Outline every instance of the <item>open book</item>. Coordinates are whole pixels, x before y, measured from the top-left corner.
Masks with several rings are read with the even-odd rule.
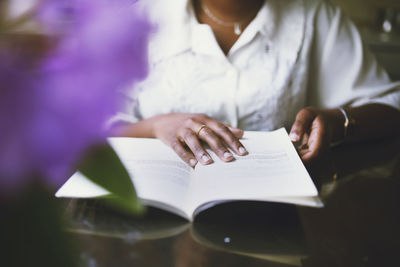
[[[215,162],[206,166],[199,164],[193,169],[181,160],[172,149],[157,139],[135,138],[110,138],[109,141],[132,177],[138,195],[144,204],[169,211],[192,221],[198,213],[207,208],[224,202],[244,200],[281,202],[314,207],[323,207],[322,203],[318,197],[318,192],[289,138],[284,128],[270,132],[245,132],[244,137],[241,141],[249,152],[247,156],[237,156],[235,161],[227,163],[220,160],[213,152],[209,151]],[[79,173],[75,173],[56,193],[56,197],[85,198],[91,198],[105,196],[108,192]]]

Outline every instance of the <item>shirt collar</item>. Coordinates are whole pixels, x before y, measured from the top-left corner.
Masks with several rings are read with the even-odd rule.
[[[254,19],[250,23],[243,32],[242,34],[233,46],[229,52],[229,56],[234,53],[242,47],[250,42],[259,34],[268,37],[270,29],[265,25],[271,25],[274,17],[274,13],[270,11],[268,4],[269,0],[266,0]]]
[[[151,33],[149,45],[149,53],[150,61],[155,62],[178,54],[188,50],[191,47],[190,42],[190,27],[188,27],[190,19],[190,5],[191,1],[187,0],[175,0],[171,1],[159,0],[153,1],[142,1],[144,7],[153,26],[153,32]]]
[[[205,24],[200,24],[197,19],[192,5],[190,5],[189,13],[190,21],[189,28],[190,26],[190,36],[191,48],[193,52],[203,54],[220,57],[225,57],[225,56],[222,50],[219,46],[213,33],[212,29],[209,25]],[[193,1],[188,1],[191,2]]]
[[[189,50],[217,56],[225,56],[216,41],[211,29],[208,25],[200,24],[195,16],[191,0],[176,0],[172,1],[158,0],[155,5],[153,1],[143,1],[153,3],[148,6],[151,20],[155,25],[155,31],[150,42],[149,47],[150,60],[155,61],[161,60],[184,52]],[[230,53],[235,51],[253,39],[257,34],[261,34],[272,42],[276,37],[277,28],[281,29],[282,20],[285,20],[285,29],[290,23],[290,28],[298,28],[294,35],[303,34],[304,13],[299,12],[300,9],[293,8],[295,6],[301,6],[300,1],[294,0],[288,1],[287,5],[292,7],[292,11],[285,12],[285,7],[281,0],[266,0],[255,18],[248,26],[231,49]],[[289,22],[287,18],[279,18],[283,13],[291,18]],[[295,39],[301,39],[296,37]]]
[[[190,18],[191,46],[192,50],[195,52],[217,56],[221,56],[225,57],[216,40],[214,36],[211,28],[207,25],[199,23],[196,18],[192,4],[189,4],[188,15]],[[229,54],[233,53],[241,47],[248,43],[252,41],[258,33],[267,36],[271,29],[266,26],[271,25],[274,17],[274,13],[270,10],[267,4],[268,0],[266,0],[254,19],[250,23],[246,28],[235,44],[233,46],[229,52]]]

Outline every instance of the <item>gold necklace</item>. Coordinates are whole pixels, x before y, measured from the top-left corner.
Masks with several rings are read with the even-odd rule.
[[[240,35],[242,33],[242,29],[243,21],[241,22],[226,22],[221,20],[214,15],[202,1],[201,6],[201,8],[210,19],[219,25],[223,26],[224,27],[233,27],[234,31],[234,32],[236,35]]]

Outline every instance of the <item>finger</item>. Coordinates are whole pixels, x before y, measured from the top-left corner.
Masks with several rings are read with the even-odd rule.
[[[234,156],[233,155],[226,146],[224,142],[222,140],[212,129],[208,127],[204,127],[199,133],[199,135],[200,139],[207,143],[220,159],[227,162],[234,160]]]
[[[296,147],[296,149],[299,155],[302,159],[303,161],[303,157],[306,153],[310,152],[309,151],[308,143],[309,135],[310,134],[306,133],[303,136],[302,140],[301,138],[301,144],[300,141]]]
[[[189,148],[192,152],[196,159],[204,165],[211,164],[213,161],[211,157],[208,153],[203,147],[198,137],[194,132],[192,129],[186,128],[185,128],[180,135],[183,141]]]
[[[208,123],[208,127],[213,130],[214,133],[222,139],[224,143],[238,155],[246,155],[247,151],[243,145],[239,140],[237,136],[241,136],[243,135],[243,131],[239,129],[231,127],[228,128],[226,125],[217,121],[213,121]],[[236,134],[231,131],[233,128],[236,133]]]
[[[243,137],[244,131],[242,129],[236,128],[229,126],[228,128],[235,136],[235,137],[239,139]]]
[[[175,138],[170,144],[171,147],[180,158],[189,165],[193,168],[195,167],[198,161],[196,159],[192,152],[185,148],[185,147],[179,139]]]
[[[324,151],[327,147],[327,132],[325,124],[323,119],[321,116],[317,116],[314,120],[311,126],[311,132],[310,132],[307,144],[308,148],[306,153],[302,156],[303,161],[308,162],[320,157],[323,153]]]
[[[316,114],[313,108],[303,108],[305,109],[300,110],[296,116],[296,119],[290,131],[289,137],[291,138],[292,142],[298,142],[302,139],[304,135],[309,129],[316,115]]]

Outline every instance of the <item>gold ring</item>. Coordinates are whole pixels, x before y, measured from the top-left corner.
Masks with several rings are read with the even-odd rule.
[[[201,125],[199,129],[198,128],[197,132],[198,137],[200,133],[202,129],[203,129],[207,126],[203,124],[204,125]]]

